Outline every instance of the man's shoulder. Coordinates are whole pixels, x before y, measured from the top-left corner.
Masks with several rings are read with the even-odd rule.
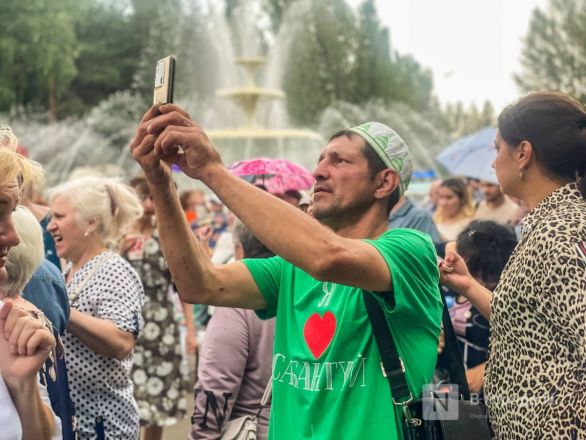
[[[432,220],[432,214],[427,210],[421,207],[417,206],[413,204],[413,205],[410,210],[409,209],[408,215],[413,218],[421,219],[425,218],[426,219]]]
[[[414,229],[406,228],[397,228],[386,231],[376,240],[370,241],[386,259],[406,258],[416,260],[420,262],[433,260],[433,264],[435,264],[436,254],[434,245],[429,235]]]
[[[394,228],[386,231],[373,242],[385,242],[399,240],[406,240],[414,242],[419,242],[423,241],[431,245],[429,235],[417,230],[408,228]]]

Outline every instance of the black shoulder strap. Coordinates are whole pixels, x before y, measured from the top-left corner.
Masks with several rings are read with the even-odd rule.
[[[382,308],[372,293],[364,291],[363,296],[375,338],[382,360],[381,367],[384,376],[388,379],[392,392],[391,392],[393,399],[396,404],[412,400],[413,396],[409,390],[406,380],[404,365],[397,352],[384,312]]]
[[[442,319],[444,335],[445,345],[443,352],[447,362],[447,368],[451,382],[458,385],[459,394],[466,400],[470,400],[470,393],[464,367],[464,363],[450,315],[444,296],[440,287],[440,294],[443,304],[443,312]]]
[[[363,296],[375,339],[381,355],[381,368],[390,385],[393,401],[397,404],[408,402],[414,398],[407,385],[404,365],[398,353],[385,316],[385,312],[373,293],[364,291]],[[443,320],[445,344],[444,351],[448,360],[448,370],[451,380],[459,386],[459,393],[464,399],[469,400],[470,396],[461,356],[454,331],[445,300],[441,294],[443,305]]]

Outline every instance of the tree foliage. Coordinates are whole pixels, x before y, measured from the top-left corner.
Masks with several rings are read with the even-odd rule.
[[[523,91],[542,90],[561,90],[586,103],[586,0],[550,0],[548,6],[543,10],[536,8],[533,12],[524,42],[521,61],[522,68],[521,73],[515,76],[516,81]]]
[[[437,101],[433,100],[426,115],[436,126],[440,127],[450,135],[451,139],[456,139],[473,133],[487,127],[495,126],[496,120],[495,110],[490,101],[485,101],[480,108],[475,104],[464,106],[461,102],[449,103],[441,107]]]
[[[352,47],[356,40],[353,12],[343,0],[318,0],[307,3],[308,9],[304,26],[298,28],[289,54],[283,82],[288,98],[288,108],[293,120],[303,125],[315,125],[317,115],[331,103],[339,99],[344,100],[352,94],[354,85],[350,79],[353,70]]]
[[[176,90],[180,99],[197,102],[202,109],[213,99],[220,79],[218,73],[226,59],[218,55],[221,50],[210,13],[211,4],[202,0],[29,0],[4,0],[0,13],[0,112],[6,112],[17,107],[34,107],[46,110],[50,118],[88,115],[95,107],[118,92],[131,90],[128,95],[148,103],[151,99],[155,61],[171,53],[177,56]],[[256,47],[262,52],[275,37],[286,21],[292,19],[297,23],[292,26],[282,83],[288,95],[288,111],[294,123],[315,127],[323,110],[340,101],[362,106],[374,100],[385,103],[403,103],[418,111],[442,110],[432,101],[433,83],[430,71],[419,64],[412,56],[399,53],[391,46],[388,29],[380,23],[374,0],[365,0],[355,9],[346,0],[224,0],[226,16],[237,41],[249,35],[238,27],[242,10],[248,8],[254,12],[260,7],[268,21],[256,23],[247,16],[262,34]],[[236,56],[243,54],[234,49]],[[291,16],[292,8],[298,12]]]
[[[6,110],[17,104],[26,104],[39,105],[48,108],[50,118],[56,117],[58,99],[64,92],[74,78],[77,72],[75,61],[78,51],[75,27],[84,6],[84,1],[66,0],[55,2],[49,2],[42,0],[4,0],[0,12],[0,111]]]
[[[424,110],[428,108],[432,94],[433,84],[431,72],[420,65],[412,56],[399,54],[391,49],[388,29],[381,26],[373,0],[365,0],[356,13],[342,0],[318,0],[305,3],[307,10],[304,16],[304,26],[296,28],[283,81],[288,97],[288,109],[293,121],[303,125],[315,125],[320,114],[327,106],[339,101],[358,104],[381,98],[384,102],[402,102],[417,110]]]
[[[358,16],[358,29],[357,36],[358,42],[356,50],[355,69],[355,95],[353,101],[358,102],[365,102],[375,96],[385,99],[391,98],[394,87],[395,88],[389,38],[387,29],[381,26],[373,0],[368,0],[360,5]]]
[[[78,43],[78,54],[76,60],[77,75],[63,97],[64,105],[60,112],[62,116],[84,113],[87,109],[96,105],[112,93],[129,88],[137,68],[143,37],[140,32],[140,27],[132,14],[128,14],[128,6],[117,2],[92,2],[83,15],[83,19],[77,24],[76,31]]]

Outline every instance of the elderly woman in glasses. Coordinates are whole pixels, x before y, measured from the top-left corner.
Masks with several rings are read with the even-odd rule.
[[[138,410],[134,399],[130,373],[133,361],[133,348],[142,322],[143,288],[137,273],[123,258],[110,250],[129,225],[141,216],[142,210],[140,202],[131,188],[112,179],[97,177],[86,177],[62,184],[51,192],[51,219],[48,228],[54,238],[58,255],[67,262],[65,273],[71,309],[69,325],[63,339],[68,359],[70,387],[78,418],[78,434],[81,439],[137,439],[139,431]]]
[[[485,399],[496,439],[529,438],[583,438],[586,431],[586,154],[586,109],[578,102],[563,93],[530,93],[503,110],[498,119],[498,129],[495,142],[497,154],[493,165],[503,193],[522,200],[531,209],[524,220],[521,239],[503,273],[493,294],[470,274],[462,257],[452,253],[447,255],[442,265],[442,282],[470,300],[490,321],[490,356],[485,375]]]

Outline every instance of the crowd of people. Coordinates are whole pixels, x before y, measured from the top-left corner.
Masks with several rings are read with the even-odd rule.
[[[191,414],[191,427],[184,438],[216,439],[248,422],[260,439],[403,438],[404,412],[380,367],[381,356],[365,306],[365,295],[372,295],[383,309],[400,358],[410,395],[420,397],[423,386],[449,384],[442,326],[443,294],[449,309],[470,391],[481,396],[494,438],[586,438],[586,200],[586,111],[581,104],[560,92],[529,93],[504,109],[497,120],[495,182],[457,176],[431,182],[427,200],[413,200],[407,192],[414,165],[407,144],[392,128],[380,122],[369,122],[334,133],[318,157],[310,196],[293,189],[276,196],[232,174],[204,132],[175,104],[153,106],[144,116],[129,147],[144,174],[127,180],[91,175],[64,182],[38,197],[44,174],[40,165],[16,153],[16,140],[8,127],[0,132],[0,439],[163,439],[163,430]],[[210,189],[178,192],[172,178],[171,163]],[[197,374],[190,373],[188,358],[198,353]],[[187,392],[194,396],[194,408],[187,408]]]

